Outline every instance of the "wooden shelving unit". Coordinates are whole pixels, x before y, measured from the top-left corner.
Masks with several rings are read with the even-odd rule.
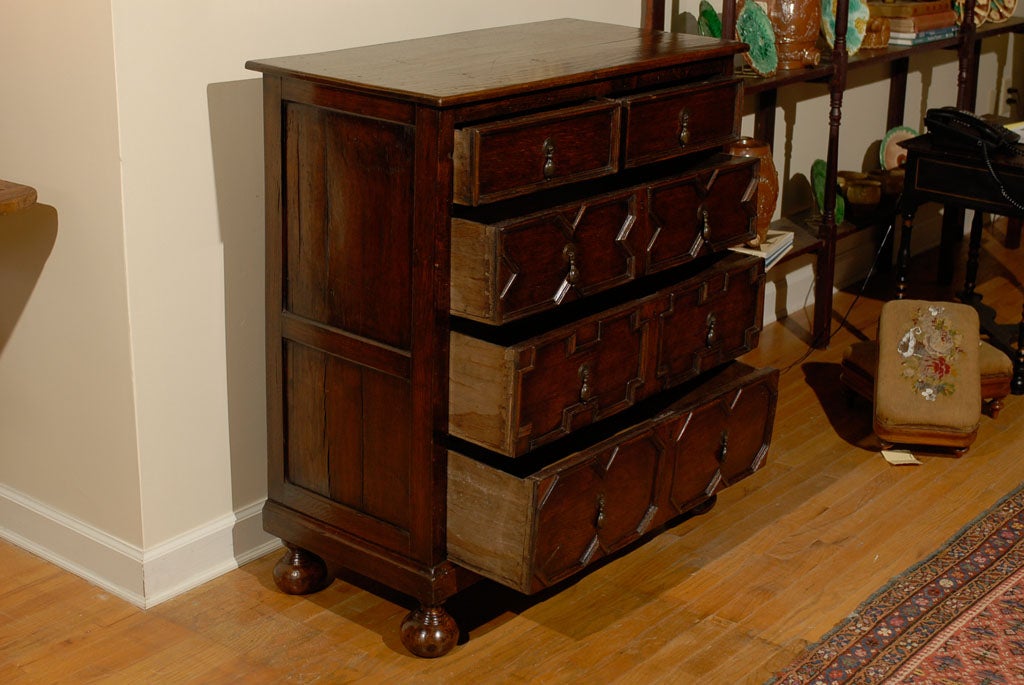
[[[826,158],[826,206],[834,206],[838,159],[839,134],[843,100],[848,73],[852,70],[888,63],[890,87],[887,114],[887,128],[903,125],[909,59],[915,55],[940,50],[957,50],[959,63],[957,106],[971,110],[975,108],[978,66],[982,39],[1024,31],[1024,19],[1015,17],[998,24],[985,24],[978,28],[969,22],[962,26],[959,36],[914,46],[895,46],[880,50],[860,51],[853,56],[847,55],[845,41],[848,13],[848,2],[840,0],[836,12],[836,43],[832,51],[822,53],[822,62],[815,67],[798,70],[782,71],[769,78],[749,77],[745,82],[745,96],[756,98],[754,138],[774,142],[777,95],[780,88],[801,83],[821,83],[830,92],[829,140]],[[871,222],[836,225],[831,210],[819,216],[815,212],[808,211],[776,221],[772,227],[796,231],[795,248],[783,259],[788,260],[812,253],[816,259],[815,304],[812,328],[812,344],[818,347],[827,346],[832,308],[836,243],[843,238],[871,227]],[[648,30],[664,30],[665,0],[641,0],[641,25]],[[734,35],[736,0],[724,0],[722,13],[723,35]],[[974,0],[966,0],[965,15],[973,18]],[[952,229],[944,228],[944,235]]]

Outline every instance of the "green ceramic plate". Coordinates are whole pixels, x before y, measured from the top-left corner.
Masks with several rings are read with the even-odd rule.
[[[722,37],[722,27],[720,18],[718,13],[708,0],[701,0],[699,5],[698,32],[702,35],[720,38]]]
[[[736,33],[739,40],[748,44],[750,50],[743,55],[747,63],[761,76],[769,76],[774,75],[778,68],[778,56],[775,43],[775,35],[769,19],[764,10],[754,1],[750,0],[743,3],[736,20]]]
[[[895,169],[901,166],[906,157],[906,151],[897,144],[900,142],[918,136],[918,132],[910,127],[900,126],[888,130],[882,139],[879,151],[879,160],[882,169]]]
[[[867,31],[867,25],[870,18],[870,11],[868,5],[860,0],[849,0],[848,9],[848,24],[846,36],[847,54],[854,55],[860,48]],[[835,13],[837,0],[821,0],[821,28],[827,43],[830,47],[834,47],[835,37]]]

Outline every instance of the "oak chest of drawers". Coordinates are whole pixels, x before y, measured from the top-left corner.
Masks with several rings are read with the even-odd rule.
[[[252,61],[247,67],[263,72],[266,183],[268,416],[269,495],[263,524],[289,547],[274,573],[279,587],[293,594],[314,591],[330,580],[325,562],[370,576],[418,601],[401,628],[403,644],[421,657],[442,655],[454,645],[459,631],[443,608],[445,599],[484,576],[529,593],[559,582],[688,512],[709,507],[718,491],[761,467],[770,441],[778,374],[732,361],[756,346],[761,326],[764,262],[726,249],[754,237],[757,162],[721,154],[737,135],[742,87],[732,72],[737,43],[573,20],[557,20],[311,55]]]

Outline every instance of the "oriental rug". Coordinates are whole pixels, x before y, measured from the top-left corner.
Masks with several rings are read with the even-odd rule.
[[[770,682],[776,685],[828,685],[902,683],[937,685],[1024,683],[1024,485],[1017,489],[958,533],[929,558],[896,577]]]

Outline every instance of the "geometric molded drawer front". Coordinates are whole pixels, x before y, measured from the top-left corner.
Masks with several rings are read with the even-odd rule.
[[[763,296],[764,284],[763,261],[759,259],[753,267],[711,272],[696,288],[680,289],[670,294],[667,304],[658,315],[655,328],[657,343],[654,372],[661,387],[672,387],[756,348],[763,322]]]
[[[614,174],[618,169],[620,108],[616,101],[600,100],[583,105],[467,127],[455,130],[454,169],[454,201],[460,204],[478,205],[568,183]]]
[[[636,256],[644,250],[635,230],[637,194],[633,188],[624,191],[500,222],[480,223],[458,219],[452,219],[452,251],[451,308],[453,313],[487,323],[500,324],[537,313],[632,280],[636,275]]]
[[[731,253],[692,279],[672,285],[651,295],[513,344],[500,344],[452,331],[450,342],[449,433],[513,458],[621,411],[650,396],[754,348],[760,328],[764,279],[762,259]]]
[[[650,236],[645,265],[646,273],[654,273],[688,262],[696,257],[738,245],[754,237],[757,196],[756,164],[751,158],[733,158],[727,163],[686,176],[667,179],[649,186],[645,207]]]
[[[526,475],[510,473],[452,451],[448,460],[447,535],[449,556],[456,563],[527,594],[550,586],[623,547],[763,466],[771,435],[778,375],[774,370],[756,370],[737,362],[722,369],[702,388],[684,396],[654,417]],[[714,425],[704,430],[696,419],[712,418]]]
[[[756,162],[751,159],[718,155],[684,174],[511,218],[478,221],[460,218],[452,219],[451,313],[493,325],[505,323],[619,286],[644,274],[655,273],[749,240],[755,235],[753,218],[756,211]]]
[[[742,96],[742,80],[732,78],[705,83],[698,86],[670,89],[624,98],[626,137],[624,147],[624,168],[630,168],[728,144],[739,135],[739,108]]]
[[[671,425],[673,463],[669,498],[670,516],[690,510],[719,491],[752,474],[762,466],[771,436],[777,392],[777,370],[761,370],[761,381],[742,386],[722,394],[716,399],[690,411],[681,412]]]

